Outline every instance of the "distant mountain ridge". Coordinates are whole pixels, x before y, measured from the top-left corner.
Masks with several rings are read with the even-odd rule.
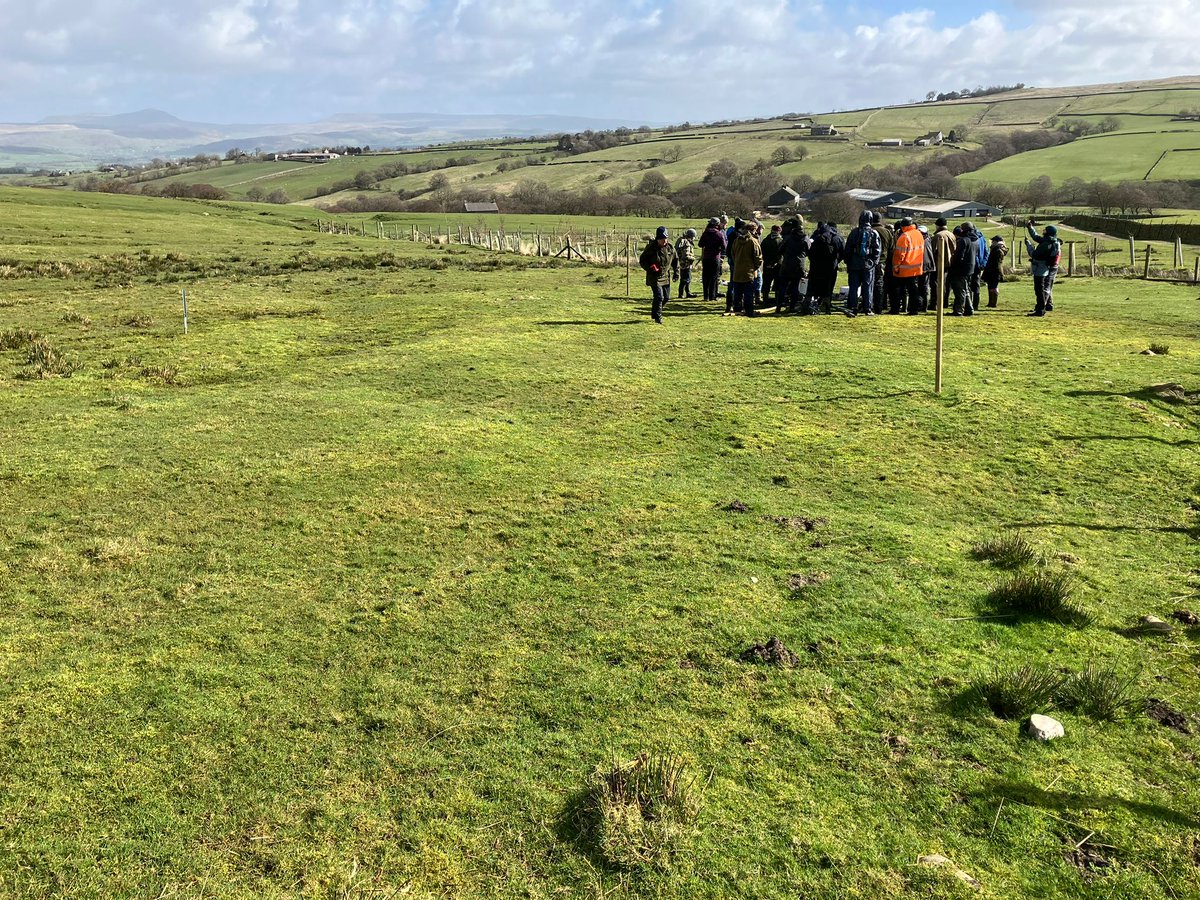
[[[0,123],[0,165],[7,154],[27,162],[34,155],[55,166],[78,167],[102,162],[135,163],[158,157],[190,156],[198,153],[221,154],[234,147],[269,151],[338,144],[404,148],[429,144],[609,129],[643,124],[626,120],[550,115],[461,115],[434,113],[341,113],[310,123],[253,123],[231,124],[191,122],[161,110],[147,109],[115,115],[86,114],[49,116],[36,123]]]

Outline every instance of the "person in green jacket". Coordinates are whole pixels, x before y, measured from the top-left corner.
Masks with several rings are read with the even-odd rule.
[[[692,298],[696,296],[690,291],[692,269],[696,259],[695,247],[696,231],[689,228],[675,244],[675,249],[679,264],[678,298]]]
[[[733,243],[731,254],[733,291],[732,310],[727,309],[727,314],[741,313],[749,317],[756,316],[754,301],[757,284],[763,261],[762,249],[755,233],[754,223],[743,223],[743,227],[738,233]]]
[[[678,257],[669,237],[669,233],[666,227],[660,226],[640,256],[640,264],[646,273],[646,284],[652,289],[652,305],[651,312],[652,320],[658,324],[663,324],[662,316],[663,310],[671,295],[672,276],[677,276],[679,272],[679,264]]]

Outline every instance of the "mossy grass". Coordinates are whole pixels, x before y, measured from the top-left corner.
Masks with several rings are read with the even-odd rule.
[[[301,896],[907,897],[947,891],[918,882],[912,860],[935,849],[978,878],[995,897],[1164,896],[1189,894],[1199,790],[1188,736],[1151,722],[1095,728],[1085,717],[1045,753],[1018,738],[1016,725],[949,707],[984,659],[1078,669],[1135,651],[1157,698],[1194,714],[1200,680],[1180,641],[1135,641],[1111,628],[1066,629],[1034,616],[977,616],[988,570],[962,553],[990,527],[1073,556],[1085,597],[1113,624],[1132,622],[1192,588],[1197,461],[1194,404],[1156,401],[1146,387],[1169,382],[1200,390],[1200,310],[1192,287],[1065,278],[1056,286],[1055,313],[1031,327],[1029,279],[1002,288],[1001,308],[946,322],[944,394],[932,393],[933,317],[720,317],[723,304],[671,300],[664,325],[651,327],[643,287],[626,301],[623,270],[317,233],[308,210],[0,188],[0,245],[17,274],[0,275],[0,331],[32,330],[80,367],[69,377],[24,381],[25,345],[0,354],[0,896]],[[567,811],[600,760],[630,760],[650,747],[687,759],[704,799],[668,865],[618,869],[569,831]],[[1099,887],[1085,885],[1061,853],[1064,832],[1134,849]],[[773,635],[798,655],[796,667],[746,665],[737,655]],[[829,575],[820,589],[794,592],[792,575]],[[1172,343],[1167,358],[1130,353],[1158,339]],[[67,307],[93,319],[87,330],[60,320]],[[188,287],[189,334],[182,333],[181,287]]]
[[[1082,628],[1095,623],[1095,616],[1074,602],[1075,578],[1070,572],[1043,569],[1015,573],[994,587],[989,594],[989,600],[997,609],[1010,610],[1019,615],[1052,619],[1064,624]]]
[[[1072,674],[1064,681],[1059,693],[1059,701],[1062,706],[1101,721],[1114,721],[1131,719],[1139,715],[1146,709],[1147,697],[1140,687],[1140,672],[1122,672],[1111,664],[1092,660],[1080,671]]]

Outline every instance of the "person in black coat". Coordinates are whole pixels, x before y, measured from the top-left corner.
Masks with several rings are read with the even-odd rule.
[[[803,229],[803,219],[797,215],[785,221],[782,227],[783,240],[779,279],[777,289],[777,314],[782,312],[785,306],[791,312],[796,312],[801,306],[801,284],[808,276],[807,267],[809,240]],[[809,310],[806,302],[801,310],[802,314],[807,314]]]
[[[844,240],[836,228],[836,224],[820,222],[812,235],[809,253],[809,276],[808,299],[811,313],[815,314],[820,306],[824,306],[826,312],[830,312],[832,299],[836,284],[838,268],[845,248]]]
[[[974,229],[967,230],[966,226],[960,226],[954,230],[956,241],[954,252],[950,262],[949,273],[950,287],[954,295],[954,305],[952,315],[960,317],[973,315],[973,300],[971,290],[971,282],[977,267],[977,251],[974,239]]]

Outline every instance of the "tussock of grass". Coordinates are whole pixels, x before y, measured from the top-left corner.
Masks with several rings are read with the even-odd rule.
[[[975,691],[988,705],[996,716],[1007,719],[1019,718],[1046,708],[1061,689],[1064,681],[1063,676],[1041,667],[1025,665],[1018,667],[998,667],[987,676],[976,681],[973,687]]]
[[[1095,719],[1106,721],[1114,721],[1133,718],[1142,713],[1148,700],[1138,687],[1139,678],[1137,674],[1127,675],[1108,665],[1092,661],[1081,671],[1070,676],[1063,684],[1060,695],[1061,705]]]
[[[0,332],[0,351],[23,349],[41,338],[40,334],[34,330],[23,328],[14,328]]]
[[[1069,573],[1037,571],[1016,574],[992,589],[988,599],[997,607],[1010,610],[1020,614],[1050,618],[1069,625],[1084,627],[1093,623],[1095,617],[1071,601],[1073,582]]]
[[[581,835],[592,842],[597,852],[612,866],[624,869],[665,866],[679,847],[688,825],[695,817],[698,807],[695,783],[682,760],[672,756],[641,754],[630,762],[599,767],[590,777],[585,798],[576,816]]]
[[[19,374],[22,379],[36,380],[54,377],[68,377],[80,368],[80,363],[67,358],[45,339],[40,338],[29,344],[26,360],[28,364]]]
[[[1037,561],[1038,555],[1036,547],[1020,533],[1010,533],[989,538],[975,545],[972,549],[972,554],[976,559],[990,561],[999,568],[1016,569]]]
[[[1151,343],[1148,349],[1156,355],[1165,355],[1169,354],[1169,346],[1164,344],[1156,343]]]
[[[143,328],[152,326],[154,321],[152,317],[144,315],[134,315],[121,320],[121,324],[128,327]]]
[[[76,311],[69,311],[63,315],[61,321],[67,324],[78,324],[86,327],[91,325],[91,318]]]

